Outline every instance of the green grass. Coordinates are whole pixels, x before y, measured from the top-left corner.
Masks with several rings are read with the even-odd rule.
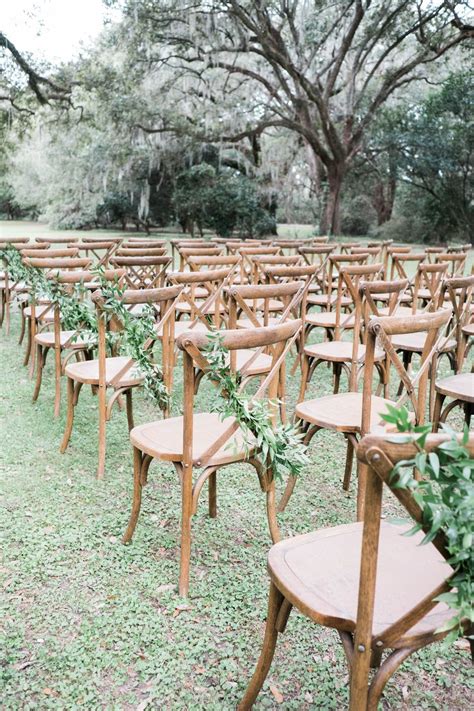
[[[97,449],[96,399],[86,387],[81,394],[69,451],[61,456],[58,449],[64,425],[64,405],[59,420],[53,420],[53,375],[51,355],[38,402],[31,404],[33,386],[21,364],[22,352],[17,344],[17,316],[10,337],[1,332],[2,501],[1,514],[4,543],[1,567],[4,638],[0,663],[3,709],[233,709],[242,695],[261,648],[268,588],[266,557],[270,544],[265,515],[265,502],[252,469],[245,464],[226,468],[218,475],[218,518],[207,517],[205,490],[194,520],[190,599],[185,602],[177,596],[180,493],[173,467],[153,463],[144,493],[144,505],[132,545],[125,547],[119,542],[129,516],[132,484],[132,457],[124,412],[115,411],[107,430],[107,468],[105,481],[95,480]],[[256,709],[344,709],[347,705],[348,670],[336,632],[318,627],[293,611]],[[395,676],[384,692],[383,709],[465,709],[468,690],[473,688],[469,656],[460,643],[449,649],[437,644],[414,655]],[[280,523],[285,536],[354,520],[355,486],[347,496],[340,488],[345,450],[343,438],[331,433],[318,433],[311,446],[312,464],[301,480]],[[137,424],[160,416],[140,392],[134,397]],[[309,394],[329,393],[332,389],[328,369],[321,367],[311,385]],[[197,398],[200,409],[209,407],[212,388],[204,383]],[[176,368],[175,412],[181,399],[180,368]],[[298,381],[290,380],[290,396],[294,402]],[[385,515],[394,510],[393,500],[386,498]],[[283,695],[279,705],[271,686]]]

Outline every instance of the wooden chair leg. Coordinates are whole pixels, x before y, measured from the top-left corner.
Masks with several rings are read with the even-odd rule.
[[[36,348],[37,352],[36,361],[36,377],[35,386],[32,398],[32,401],[35,402],[38,398],[41,387],[43,370],[45,362],[45,354],[43,354],[43,349],[41,345],[37,344]]]
[[[349,488],[351,479],[353,464],[354,451],[354,447],[352,441],[347,437],[347,448],[345,470],[343,482],[343,490],[348,492]]]
[[[248,685],[243,698],[237,707],[239,711],[247,711],[251,709],[264,683],[269,671],[273,658],[276,646],[278,635],[276,624],[280,610],[284,601],[284,597],[275,585],[271,582],[270,587],[267,618],[264,639],[261,653],[254,673]]]
[[[209,515],[212,519],[217,517],[217,472],[215,471],[209,476],[208,483],[209,511]]]
[[[5,332],[8,337],[10,330],[10,293],[8,292],[5,297]]]
[[[67,392],[68,400],[67,407],[66,424],[62,442],[60,446],[60,452],[64,453],[69,443],[73,425],[74,418],[75,394],[74,380],[70,378],[67,378]]]
[[[18,344],[21,345],[23,341],[25,333],[26,321],[23,308],[21,310],[21,326]],[[7,315],[8,317],[8,313],[7,311]]]
[[[338,394],[339,392],[340,383],[341,371],[341,365],[337,363],[334,363],[333,369],[334,375],[334,391],[333,389],[334,394]]]
[[[403,648],[392,652],[380,667],[371,682],[368,690],[367,707],[367,711],[377,711],[380,698],[387,682],[403,662],[415,650]]]
[[[298,399],[298,403],[304,400],[307,384],[309,369],[309,358],[303,353],[302,360],[302,368],[300,389]]]
[[[31,319],[28,319],[27,325],[26,328],[26,346],[23,364],[25,366],[27,366],[29,361],[31,348]]]
[[[193,505],[192,496],[192,483],[193,469],[190,464],[183,464],[182,487],[182,506],[181,529],[180,563],[179,586],[179,595],[187,598],[189,590],[189,580],[191,547],[191,532],[192,510]]]
[[[433,432],[435,433],[439,430],[440,418],[442,408],[445,398],[445,396],[440,393],[436,393],[434,405],[433,416]]]
[[[54,418],[58,417],[60,413],[61,393],[61,383],[62,369],[61,352],[60,348],[55,348],[55,389],[54,412]]]
[[[136,526],[141,508],[142,490],[142,479],[141,475],[142,463],[142,452],[137,448],[133,446],[134,468],[134,483],[132,509],[128,525],[122,540],[125,545],[130,542],[133,536]]]
[[[104,476],[105,470],[106,438],[106,425],[107,407],[106,396],[107,396],[105,384],[99,386],[98,411],[99,416],[98,439],[98,458],[97,479],[101,480]]]
[[[273,479],[266,492],[266,499],[267,517],[271,538],[274,544],[281,540],[281,534],[278,526],[275,495],[275,483]]]
[[[29,376],[31,380],[34,375],[35,366],[36,362],[35,337],[37,330],[37,326],[36,319],[32,318],[30,320],[30,328],[29,351],[29,361],[30,359]]]
[[[126,398],[126,408],[128,427],[129,431],[133,430],[134,425],[133,408],[132,389],[130,389],[125,392]]]

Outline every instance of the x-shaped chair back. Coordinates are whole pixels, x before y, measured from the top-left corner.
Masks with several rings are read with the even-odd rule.
[[[184,271],[188,266],[188,260],[194,256],[217,256],[223,253],[222,247],[215,245],[211,245],[207,244],[208,245],[200,247],[179,247],[178,250],[180,257],[179,271]]]
[[[205,270],[198,272],[172,272],[167,275],[167,279],[170,284],[179,285],[184,287],[179,296],[179,300],[190,305],[190,329],[194,328],[199,322],[203,323],[209,330],[212,325],[219,328],[221,319],[222,289],[231,284],[236,272],[237,265],[235,263],[232,267],[223,269]],[[195,295],[197,289],[204,289],[208,295],[202,301],[197,299]]]
[[[423,288],[427,293],[423,294],[423,298],[427,303],[426,310],[433,311],[440,307],[442,295],[441,293],[443,280],[446,276],[449,265],[447,262],[438,262],[435,264],[427,264],[422,263],[418,265],[414,282],[412,308],[415,314],[420,292]]]
[[[396,251],[398,252],[392,252],[392,260],[390,274],[390,279],[392,280],[396,278],[404,279],[409,277],[407,270],[411,263],[415,268],[424,261],[426,257],[425,253],[420,253],[402,252]],[[414,283],[411,278],[411,283]]]
[[[301,265],[303,262],[301,255],[276,254],[278,255],[268,255],[256,256],[252,259],[253,265],[253,271],[251,278],[252,283],[256,284],[265,281],[265,269],[269,266],[292,266]]]
[[[350,711],[376,708],[381,690],[389,677],[410,654],[420,647],[419,637],[410,643],[410,632],[438,603],[437,597],[451,588],[449,579],[453,574],[452,568],[446,564],[444,575],[439,562],[432,562],[437,568],[433,577],[439,577],[439,582],[431,592],[420,594],[417,602],[398,619],[390,624],[381,634],[374,634],[373,627],[376,594],[382,583],[378,579],[384,570],[378,565],[383,493],[384,485],[388,487],[413,520],[427,533],[421,508],[409,488],[397,488],[398,476],[393,476],[392,471],[403,461],[413,461],[419,450],[416,444],[397,442],[393,437],[368,435],[358,445],[357,453],[366,482],[364,518],[360,559],[360,569],[357,613],[353,638],[345,645],[351,667],[350,698]],[[449,435],[430,435],[426,440],[425,449],[432,454],[449,439]],[[444,559],[449,558],[447,540],[441,531],[427,547],[434,546]],[[382,652],[387,649],[393,650],[382,664],[369,685],[370,668],[375,656],[379,658]],[[422,646],[443,638],[449,631],[433,631],[422,640]],[[466,445],[470,456],[474,458],[474,435],[470,434]],[[428,570],[407,570],[406,581],[414,575],[427,576]],[[347,634],[341,633],[342,640],[347,642]]]
[[[166,247],[153,247],[155,248],[136,246],[128,246],[119,248],[115,253],[116,256],[130,256],[128,257],[137,256],[167,256],[167,251]]]
[[[452,277],[445,280],[442,287],[441,304],[445,303],[446,299],[450,300],[453,310],[453,322],[451,327],[457,346],[457,358],[456,369],[458,373],[461,372],[465,350],[465,340],[463,336],[463,329],[471,320],[474,301],[474,275],[463,277]]]
[[[171,262],[171,257],[167,256],[115,256],[110,259],[110,264],[116,267],[125,269],[125,282],[128,288],[133,289],[153,289],[163,287],[166,277],[166,271]]]
[[[96,266],[100,267],[101,266],[108,267],[110,258],[111,258],[119,247],[123,239],[124,238],[109,238],[106,240],[84,240],[71,244],[71,246],[76,247],[85,253],[86,258],[91,254],[96,261]]]
[[[448,271],[449,277],[461,277],[463,274],[465,269],[467,257],[467,252],[460,251],[462,252],[443,252],[436,255],[435,263],[445,262],[449,265]]]

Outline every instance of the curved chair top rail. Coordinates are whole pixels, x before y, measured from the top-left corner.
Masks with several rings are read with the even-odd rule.
[[[2,237],[2,242],[1,240],[2,247],[2,249],[4,244],[27,243],[30,241],[30,237],[11,236],[13,237]]]
[[[411,248],[410,246],[406,246],[394,245],[392,243],[392,245],[388,247],[388,253],[392,255],[395,254],[407,254],[411,252]]]
[[[357,456],[359,460],[370,465],[372,464],[371,452],[375,449],[381,450],[394,465],[398,462],[414,458],[419,451],[419,449],[415,443],[403,441],[397,442],[393,434],[390,437],[378,435],[370,434],[364,437],[357,446]],[[443,443],[450,440],[450,434],[438,433],[440,434],[429,434],[425,440],[424,449],[429,452],[436,450]],[[467,442],[465,446],[471,457],[474,457],[474,433],[469,433]],[[463,435],[461,433],[458,438],[461,439]]]
[[[220,281],[225,279],[230,273],[232,269],[219,269],[217,270],[205,270],[198,272],[171,272],[167,275],[169,280],[179,284],[201,284],[213,281]]]
[[[171,257],[166,255],[146,256],[124,256],[120,255],[109,258],[109,263],[119,266],[143,266],[147,265],[151,266],[156,265],[168,265],[171,261]]]
[[[444,280],[444,289],[461,289],[465,288],[474,287],[474,274],[467,276],[461,276],[449,277]]]
[[[369,247],[369,248],[378,246],[387,247],[391,246],[393,244],[393,240],[391,239],[387,239],[389,240],[374,241],[370,241],[367,243],[367,247]]]
[[[125,236],[109,235],[85,235],[80,239],[84,242],[91,243],[96,242],[98,243],[106,241],[114,243],[119,243],[124,241]],[[73,236],[73,239],[77,239],[77,237]]]
[[[304,247],[300,247],[297,251],[301,254],[309,254],[307,255],[316,254],[330,254],[336,250],[337,245],[333,244],[331,245],[326,244],[322,245],[317,245]]]
[[[459,262],[466,261],[467,257],[467,253],[463,251],[459,251],[451,252],[444,251],[440,253],[437,253],[436,257],[436,261],[454,262],[459,261]]]
[[[188,264],[191,266],[206,266],[211,265],[215,266],[224,265],[234,265],[240,262],[240,256],[236,255],[224,255],[220,254],[220,255],[203,256],[199,255],[190,257],[188,260]]]
[[[382,245],[378,245],[374,247],[355,247],[351,249],[351,254],[360,254],[365,253],[371,255],[376,255],[380,253],[382,249]]]
[[[159,247],[153,248],[143,247],[145,248],[137,247],[121,247],[117,249],[116,254],[118,256],[163,256],[167,254],[166,248]]]
[[[84,241],[72,243],[70,245],[82,250],[109,249],[116,244],[116,240],[106,240],[102,241]]]
[[[316,274],[319,269],[318,265],[297,265],[295,266],[272,266],[264,267],[263,272],[270,277],[297,277],[312,276]]]
[[[399,279],[401,280],[386,281],[382,280],[366,281],[359,281],[359,291],[367,293],[368,292],[372,294],[389,293],[389,294],[398,293],[406,289],[409,284],[409,279]]]
[[[77,257],[79,253],[79,249],[75,248],[55,249],[48,249],[46,253],[43,250],[31,249],[28,248],[21,251],[22,257],[31,258],[47,259],[54,258]]]
[[[276,298],[282,296],[290,296],[295,294],[304,286],[304,282],[295,281],[286,283],[272,284],[242,285],[237,285],[224,288],[224,293],[230,296],[239,296],[244,299],[254,299]]]
[[[429,247],[425,247],[425,252],[428,254],[434,254],[443,253],[445,250],[445,248],[441,246],[433,246]]]
[[[52,271],[47,274],[47,279],[53,279],[61,283],[68,284],[72,284],[84,282],[97,282],[97,287],[99,284],[97,273],[88,270],[68,271],[59,270],[57,271]],[[125,276],[126,272],[124,269],[106,269],[101,274],[101,279],[105,279],[107,281],[118,281]]]
[[[256,256],[253,260],[255,264],[260,265],[265,265],[280,264],[295,265],[301,262],[301,255],[262,255],[260,256]]]
[[[448,245],[447,250],[449,252],[463,251],[468,252],[472,249],[472,245],[468,243],[460,245]]]
[[[229,350],[248,349],[263,347],[285,341],[292,337],[301,329],[302,323],[302,319],[294,319],[275,326],[258,327],[248,330],[236,329],[216,331],[222,338],[222,345]],[[209,344],[209,335],[203,332],[191,331],[183,332],[176,340],[177,345],[181,350],[185,350],[187,346],[192,345],[201,351],[206,349]]]
[[[368,327],[371,332],[376,334],[381,330],[387,335],[398,335],[410,333],[417,333],[440,328],[448,323],[452,314],[452,307],[447,307],[434,312],[426,312],[422,314],[402,317],[398,316],[375,317],[370,322]]]
[[[413,252],[409,252],[397,252],[393,254],[394,258],[398,261],[423,261],[426,257],[426,252],[418,253]]]
[[[149,247],[152,248],[159,248],[166,247],[168,241],[161,239],[151,239],[133,238],[134,237],[124,240],[122,247],[143,248]]]
[[[356,254],[350,254],[342,253],[330,254],[329,257],[330,262],[334,264],[345,263],[343,262],[352,263],[350,262],[356,263],[361,261],[361,259],[367,259],[370,255],[370,253],[364,250],[363,252]]]
[[[243,247],[238,249],[239,253],[246,256],[267,255],[277,255],[280,251],[280,247],[276,246],[272,246],[268,246],[252,247]]]
[[[182,289],[179,285],[167,287],[135,290],[125,290],[122,295],[121,299],[124,304],[134,304],[157,303],[165,301],[173,301],[178,297]],[[99,289],[93,296],[95,302],[101,294]]]
[[[446,271],[449,267],[449,263],[444,261],[440,262],[439,261],[433,264],[427,263],[420,263],[417,270],[421,273],[442,273]]]
[[[349,276],[366,275],[376,274],[382,271],[383,267],[383,263],[377,263],[373,264],[357,264],[349,266],[345,266],[341,268],[340,272],[341,278],[345,274]]]
[[[277,239],[273,241],[274,246],[278,246],[281,248],[295,248],[300,247],[304,245],[304,241],[300,239],[301,240],[293,240]]]
[[[197,247],[193,248],[189,247],[181,248],[178,247],[179,254],[185,257],[189,257],[194,255],[201,256],[216,256],[222,253],[222,248],[219,246],[213,246],[211,247],[207,246],[205,247]]]
[[[20,251],[28,247],[29,242],[14,242],[16,243],[8,242],[2,242],[4,241],[0,242],[0,250],[7,250],[8,248],[12,248],[18,250],[16,251]]]
[[[79,240],[79,236],[67,236],[67,238],[61,235],[62,236],[56,235],[45,237],[35,237],[36,241],[43,243],[61,243],[74,242]]]
[[[27,265],[35,268],[46,269],[82,269],[90,267],[92,260],[88,258],[74,257],[60,258],[62,257],[55,258],[51,258],[46,258],[25,258],[24,261]]]

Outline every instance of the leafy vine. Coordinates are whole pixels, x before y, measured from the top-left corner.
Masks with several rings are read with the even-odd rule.
[[[272,404],[264,399],[257,399],[251,403],[249,395],[241,391],[239,374],[233,372],[229,365],[228,350],[224,347],[222,335],[215,331],[209,331],[209,343],[205,350],[205,355],[210,367],[207,372],[208,377],[220,385],[220,396],[217,403],[217,409],[223,418],[231,416],[235,417],[242,431],[247,449],[256,448],[265,464],[271,469],[275,478],[282,480],[284,473],[297,477],[310,462],[307,452],[307,448],[302,441],[303,436],[293,424],[280,424],[275,428],[272,423]]]
[[[455,572],[450,581],[451,590],[436,599],[447,604],[456,613],[439,631],[451,630],[446,640],[451,641],[466,633],[462,625],[468,620],[474,624],[474,462],[466,448],[469,433],[466,425],[461,442],[458,434],[445,425],[444,432],[450,434],[450,439],[442,443],[435,452],[426,452],[425,447],[426,436],[432,431],[431,425],[413,426],[405,407],[398,409],[390,405],[388,414],[383,415],[383,419],[396,427],[398,431],[407,435],[402,440],[414,442],[419,450],[413,459],[398,462],[392,473],[393,487],[409,489],[422,511],[424,529],[426,533],[422,543],[431,542],[440,532],[444,533],[446,549],[449,555],[447,561]],[[416,524],[408,533],[413,534],[423,529],[421,524]],[[412,476],[414,466],[423,478],[419,481]]]

